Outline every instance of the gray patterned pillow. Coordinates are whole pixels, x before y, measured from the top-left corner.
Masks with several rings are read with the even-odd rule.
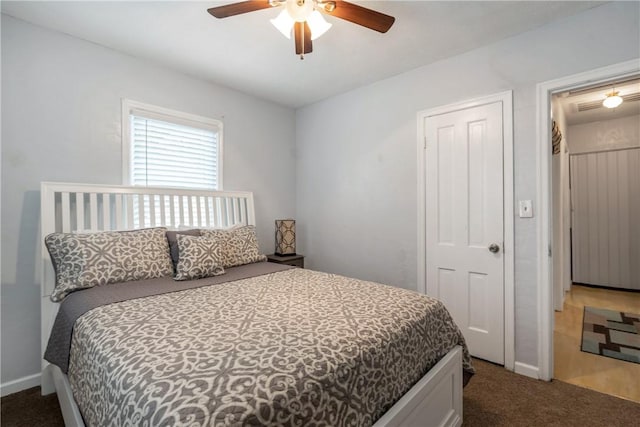
[[[222,264],[223,242],[205,237],[182,234],[177,234],[177,240],[179,255],[178,263],[176,265],[176,275],[174,279],[179,281],[196,279],[221,275],[225,273]]]
[[[171,230],[166,232],[166,234],[170,249],[170,253],[172,260],[174,272],[179,259],[179,252],[177,240],[177,235],[180,234],[195,236],[200,236],[200,229],[186,229],[184,230]]]
[[[227,268],[252,263],[266,261],[266,256],[260,253],[254,225],[247,226],[237,227],[226,230],[222,229],[218,230],[200,229],[202,236],[203,236],[224,242],[223,261],[223,267]]]
[[[110,231],[86,234],[54,233],[45,237],[45,243],[50,254],[56,275],[56,284],[50,300],[57,302],[62,300],[70,293],[77,290],[114,283],[155,278],[172,275],[173,271],[166,234],[166,228],[152,228],[130,231]]]

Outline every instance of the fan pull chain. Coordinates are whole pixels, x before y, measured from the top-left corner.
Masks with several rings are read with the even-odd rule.
[[[305,41],[304,34],[305,36],[305,31],[306,21],[304,21],[301,26],[301,31],[302,35],[301,40],[302,38],[302,47],[301,51],[300,60],[304,60]],[[305,0],[297,0],[297,3],[299,7],[303,6],[305,2]]]

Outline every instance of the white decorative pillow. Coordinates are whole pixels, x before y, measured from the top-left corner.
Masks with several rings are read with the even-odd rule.
[[[54,233],[45,237],[45,243],[50,254],[56,275],[56,284],[50,300],[57,302],[62,300],[70,293],[77,290],[114,283],[155,278],[172,275],[173,271],[166,234],[166,228],[151,228],[128,231],[112,231],[84,234],[62,233]]]
[[[266,260],[266,256],[260,253],[254,225],[247,225],[249,226],[236,227],[226,230],[219,230],[201,229],[201,234],[206,237],[223,242],[223,267],[228,268],[241,265],[264,261]]]
[[[223,243],[220,241],[201,236],[195,236],[183,234],[176,234],[179,256],[176,266],[176,275],[174,279],[179,281],[196,279],[220,275],[225,273],[222,263]]]

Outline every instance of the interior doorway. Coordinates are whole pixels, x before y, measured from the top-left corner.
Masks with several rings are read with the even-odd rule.
[[[633,76],[553,94],[551,99],[552,123],[552,148],[551,168],[553,284],[554,309],[562,312],[565,293],[570,291],[572,282],[614,288],[640,290],[640,264],[631,260],[640,259],[640,240],[638,228],[633,213],[640,209],[640,153],[640,76]],[[619,104],[612,108],[605,107],[603,101],[614,94],[620,97]]]
[[[537,246],[539,287],[538,298],[539,320],[539,336],[538,343],[539,375],[541,379],[548,380],[552,378],[554,369],[553,334],[554,325],[553,250],[553,222],[552,173],[552,150],[551,139],[552,121],[551,116],[552,102],[552,95],[564,92],[582,89],[640,75],[640,60],[634,60],[551,81],[540,83],[537,88],[537,106],[538,110],[537,121],[537,159],[539,172],[537,190],[540,218],[537,224],[538,228],[538,241]]]
[[[552,123],[551,196],[553,296],[555,313],[553,350],[554,354],[553,378],[562,381],[612,395],[640,402],[640,346],[627,342],[627,338],[633,339],[636,329],[630,313],[640,313],[640,264],[631,260],[640,259],[640,225],[632,213],[640,209],[640,76],[636,76],[553,94],[551,99]],[[607,108],[602,101],[616,95],[620,104]]]

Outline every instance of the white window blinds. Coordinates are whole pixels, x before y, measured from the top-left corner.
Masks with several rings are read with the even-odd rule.
[[[131,154],[130,163],[130,180],[132,185],[181,187],[219,190],[219,177],[220,127],[214,123],[205,123],[148,111],[132,109],[129,114]]]

